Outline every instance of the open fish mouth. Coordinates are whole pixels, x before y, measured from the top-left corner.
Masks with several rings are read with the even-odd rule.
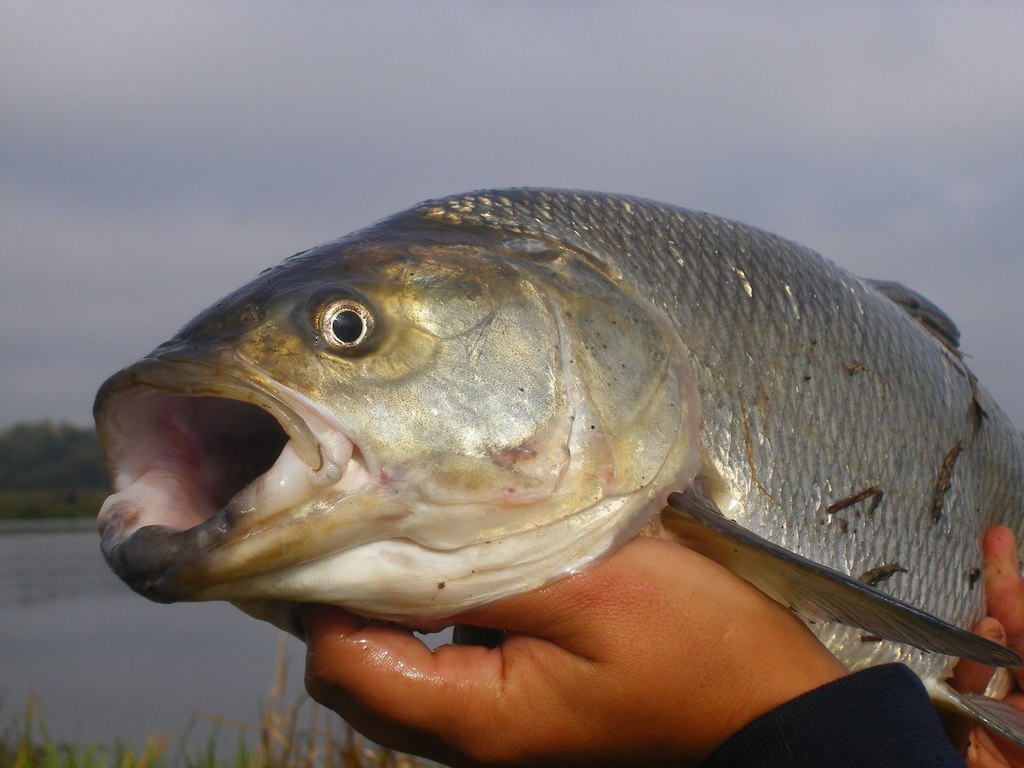
[[[114,492],[104,504],[97,519],[103,553],[110,567],[134,590],[160,603],[191,599],[212,579],[222,580],[226,574],[210,572],[224,559],[226,544],[251,535],[273,518],[324,494],[336,498],[357,493],[368,485],[371,477],[362,453],[333,417],[301,395],[247,370],[244,378],[204,363],[148,358],[108,379],[98,394],[95,409],[98,428],[105,445]],[[283,564],[279,554],[272,568]]]

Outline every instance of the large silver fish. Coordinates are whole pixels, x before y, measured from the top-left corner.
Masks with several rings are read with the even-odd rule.
[[[862,281],[799,245],[729,220],[637,199],[597,194],[521,189],[484,192],[430,201],[349,236],[291,257],[211,307],[144,359],[111,377],[98,392],[95,412],[115,491],[99,513],[103,552],[112,568],[136,591],[159,601],[224,599],[285,625],[290,602],[323,602],[415,626],[436,626],[459,611],[543,584],[608,552],[656,518],[661,530],[716,558],[811,620],[819,637],[851,668],[899,660],[919,673],[935,697],[1020,741],[1024,730],[1014,713],[989,699],[961,697],[944,684],[958,655],[1006,666],[1021,663],[1015,655],[965,631],[983,614],[979,532],[999,522],[1024,535],[1024,449],[1021,437],[979,385],[957,351],[955,325],[932,304],[898,285]]]

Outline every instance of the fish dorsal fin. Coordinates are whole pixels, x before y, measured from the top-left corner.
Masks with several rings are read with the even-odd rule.
[[[943,621],[849,576],[802,557],[758,536],[722,515],[708,496],[693,486],[685,492],[671,494],[661,517],[664,528],[684,544],[723,565],[767,594],[807,618],[836,621],[863,629],[883,639],[907,643],[923,650],[973,659],[992,666],[1020,666],[1022,660],[1009,649]]]
[[[947,346],[952,349],[959,349],[960,331],[952,319],[934,303],[922,295],[897,282],[867,279],[867,284],[903,309]]]

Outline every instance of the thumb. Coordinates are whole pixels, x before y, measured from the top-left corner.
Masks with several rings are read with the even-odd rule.
[[[1015,539],[1011,530],[1005,526],[997,526],[987,530],[983,537],[983,551],[985,563],[985,589],[988,614],[998,619],[1004,628],[1008,647],[1019,654],[1024,653],[1024,581],[1021,577],[1020,564],[1017,556]],[[1019,685],[1024,685],[1024,671],[1018,669],[1014,671]]]

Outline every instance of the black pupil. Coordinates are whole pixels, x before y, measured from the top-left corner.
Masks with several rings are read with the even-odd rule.
[[[343,343],[350,344],[359,340],[363,333],[364,329],[364,322],[360,314],[353,310],[348,309],[340,312],[335,316],[332,322],[332,330],[336,338]]]

